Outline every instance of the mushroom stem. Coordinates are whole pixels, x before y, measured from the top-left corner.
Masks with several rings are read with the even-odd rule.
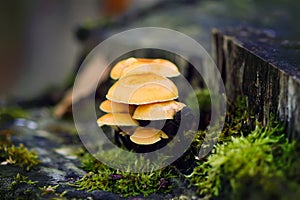
[[[120,132],[120,130],[118,126],[116,125],[111,125],[112,128],[116,131]]]
[[[131,141],[130,140],[128,135],[125,135],[120,132],[124,132],[120,129],[121,128],[115,125],[112,125],[114,126],[110,126],[114,129],[114,138],[115,142],[118,147],[122,147],[122,145],[127,149],[130,151],[131,150],[134,148]]]
[[[120,139],[121,137],[122,142],[126,149],[130,150],[129,151],[133,149],[133,147],[129,139],[128,135],[124,135],[123,137],[123,135],[119,135]]]
[[[117,146],[120,147],[123,145],[121,144],[119,134],[120,136],[120,131],[119,127],[115,126],[114,127],[114,139]]]

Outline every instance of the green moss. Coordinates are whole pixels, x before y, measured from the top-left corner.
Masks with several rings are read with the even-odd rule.
[[[80,190],[88,190],[86,191],[100,190],[117,193],[124,197],[129,196],[135,196],[140,195],[147,196],[153,193],[159,192],[163,193],[170,192],[172,188],[171,179],[175,177],[175,172],[169,167],[155,171],[144,173],[133,173],[116,170],[105,165],[97,160],[88,153],[83,153],[81,161],[85,170],[89,171],[86,175],[75,183],[75,186]],[[148,165],[146,161],[143,165]]]
[[[29,179],[27,179],[29,178],[18,173],[15,177],[15,180],[11,183],[10,187],[12,188],[19,184],[24,183],[30,185],[36,185],[37,181],[33,181]]]
[[[55,194],[56,190],[59,186],[60,185],[56,185],[54,186],[49,185],[47,186],[39,187],[39,189],[40,189],[42,193],[40,194],[43,196],[50,194]]]
[[[10,184],[6,186],[7,185],[3,184],[0,191],[1,199],[40,199],[40,195],[38,190],[36,188],[38,183],[39,182],[30,180],[27,176],[22,175],[19,173],[12,177],[8,179],[11,181]]]
[[[0,118],[1,120],[1,116],[8,115],[12,117],[13,118],[24,118],[28,117],[28,113],[24,110],[22,108],[16,107],[0,107]]]
[[[254,117],[250,115],[249,116],[246,99],[245,97],[238,97],[234,105],[229,105],[229,112],[226,113],[225,121],[223,129],[220,135],[219,136],[219,143],[227,142],[229,139],[230,141],[232,136],[237,137],[244,135],[245,136],[251,132],[254,128],[255,127],[252,127],[251,121]]]
[[[241,137],[233,136],[216,145],[213,153],[204,161],[199,161],[192,174],[188,176],[192,185],[196,187],[200,195],[208,197],[219,196],[223,198],[232,199],[245,195],[250,196],[246,193],[251,193],[251,196],[259,198],[270,198],[273,196],[280,198],[283,194],[278,192],[283,183],[292,191],[296,186],[299,190],[300,186],[297,183],[291,184],[292,181],[288,181],[286,177],[292,162],[295,149],[295,142],[290,142],[286,139],[283,127],[275,123],[267,127],[262,127],[257,123],[256,128],[245,136],[240,131]]]
[[[234,106],[230,105],[230,113],[226,113],[225,123],[224,127],[220,135],[218,135],[218,144],[215,145],[211,154],[200,160],[195,161],[195,157],[208,131],[198,131],[191,146],[180,161],[186,169],[189,167],[194,171],[187,178],[201,197],[209,198],[232,199],[270,199],[297,199],[300,195],[300,174],[299,170],[300,162],[300,146],[293,141],[287,140],[283,126],[273,120],[269,125],[264,127],[259,122],[253,123],[254,119],[249,113],[246,102],[246,98],[240,97],[236,101]],[[160,170],[142,174],[135,174],[118,171],[111,168],[101,163],[86,153],[81,155],[83,167],[88,173],[84,177],[75,183],[76,187],[81,190],[102,190],[117,193],[123,196],[135,196],[141,194],[145,196],[158,191],[163,192],[169,192],[172,188],[171,182],[172,178],[180,175],[173,172],[171,166]],[[116,162],[118,159],[123,160],[135,159],[135,157],[121,157],[109,151],[103,151],[101,152],[111,158],[111,162]],[[193,132],[187,130],[184,137],[190,137],[194,136]]]
[[[209,156],[197,161],[196,166],[191,174],[187,176],[190,182],[191,186],[195,187],[199,195],[208,199],[215,197],[223,199],[243,199],[247,196],[247,199],[294,199],[300,195],[300,172],[299,174],[300,158],[299,153],[300,145],[296,145],[296,141],[288,141],[283,126],[273,120],[268,125],[264,127],[257,122],[253,124],[254,119],[249,113],[246,102],[246,98],[240,96],[234,105],[229,105],[230,113],[227,113],[223,130],[218,138],[218,143],[214,148]],[[205,139],[206,131],[198,131],[191,147],[192,151],[195,155]]]
[[[38,156],[36,152],[28,150],[23,144],[19,144],[19,146],[16,146],[10,142],[10,135],[12,132],[8,130],[1,130],[0,133],[0,140],[1,138],[0,147],[0,160],[2,164],[2,165],[7,164],[11,164],[16,165],[20,167],[24,167],[27,170],[29,170],[41,162],[38,160]]]
[[[225,143],[229,141],[230,141],[232,136],[237,137],[239,137],[243,135],[247,135],[251,131],[250,118],[248,115],[246,107],[246,99],[243,97],[239,97],[236,102],[236,106],[230,106],[231,113],[230,111],[226,113],[224,126],[221,132],[222,133],[214,133],[213,128],[209,127],[211,128],[212,135],[214,135],[218,141],[219,144]],[[195,135],[193,142],[192,142],[190,150],[194,153],[192,154],[197,154],[197,153],[205,138],[207,134],[207,129],[205,130],[200,130],[195,134],[189,134],[191,135]]]
[[[57,188],[58,190],[59,185],[51,185],[39,186],[39,185],[38,181],[33,181],[31,180],[27,177],[18,173],[14,178],[15,179],[11,182],[10,187],[11,191],[16,192],[17,190],[17,194],[11,194],[14,196],[8,198],[15,198],[15,196],[13,195],[16,195],[18,199],[67,199],[63,197],[66,195],[67,191],[63,191],[62,193],[57,193]]]
[[[10,137],[13,133],[11,130],[3,129],[4,130],[0,130],[0,161],[2,165],[5,164],[11,164],[26,168],[26,170],[30,170],[31,168],[39,163],[38,158],[38,156],[36,152],[28,150],[23,144],[18,144],[20,145],[16,146],[11,142]],[[27,117],[27,113],[23,110],[19,108],[0,108],[0,124],[4,127],[8,126],[8,124],[12,123],[15,118],[22,118]]]

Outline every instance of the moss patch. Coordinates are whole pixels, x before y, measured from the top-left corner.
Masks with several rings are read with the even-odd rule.
[[[15,177],[14,181],[11,183],[10,187],[12,188],[19,184],[24,183],[30,185],[34,185],[38,182],[34,181],[33,181],[29,179],[27,179],[29,178],[18,173]]]
[[[153,193],[166,193],[172,191],[172,186],[171,182],[172,178],[176,177],[174,170],[170,167],[158,170],[145,173],[137,173],[123,172],[109,167],[103,164],[87,153],[82,154],[82,163],[85,170],[89,171],[84,177],[77,181],[74,185],[80,190],[88,190],[86,191],[101,190],[116,193],[123,197],[132,196],[142,195],[146,197]],[[144,163],[147,165],[147,162]]]
[[[23,109],[19,107],[1,107],[0,110],[0,119],[6,115],[8,115],[12,118],[27,118],[28,116],[28,112]]]
[[[0,161],[1,165],[12,164],[12,165],[16,165],[20,167],[24,167],[26,170],[30,170],[33,167],[39,164],[41,162],[38,160],[38,156],[35,151],[29,150],[22,144],[20,144],[17,146],[11,143],[10,136],[12,132],[8,130],[0,130]]]
[[[283,126],[273,120],[269,125],[264,127],[257,122],[252,131],[250,120],[252,117],[248,116],[244,97],[240,98],[237,107],[231,113],[226,115],[226,122],[218,142],[209,156],[204,159],[198,161],[196,166],[191,174],[187,176],[191,184],[197,191],[199,195],[208,199],[216,197],[223,199],[243,199],[247,196],[247,199],[284,199],[287,197],[293,199],[300,195],[299,172],[299,155],[295,141],[288,141],[285,131]],[[199,148],[205,135],[205,131],[200,131],[197,135],[193,145],[195,149]]]

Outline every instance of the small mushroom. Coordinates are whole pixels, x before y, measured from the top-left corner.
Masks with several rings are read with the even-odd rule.
[[[110,77],[115,80],[120,78],[122,72],[124,68],[125,68],[132,63],[137,61],[137,59],[132,57],[129,58],[124,60],[123,60],[117,63],[112,69],[110,73]]]
[[[134,106],[132,105],[125,104],[121,103],[117,103],[109,100],[106,100],[102,102],[99,107],[102,111],[109,113],[132,113],[134,109]]]
[[[127,74],[132,73],[148,73],[146,72],[156,73],[163,76],[168,77],[175,77],[180,75],[177,66],[173,63],[167,60],[163,59],[155,59],[139,58],[135,58],[131,57],[129,58],[121,61],[116,64],[112,69],[110,75],[111,78],[116,80]]]
[[[139,124],[136,120],[132,119],[131,115],[127,113],[109,113],[100,117],[97,121],[98,126],[108,125],[114,129],[114,139],[115,143],[119,146],[121,146],[120,138],[124,145],[127,149],[133,148],[129,145],[128,141],[129,139],[125,136],[132,134],[135,128],[133,128],[139,125]]]
[[[131,119],[133,118],[128,114],[124,113],[108,113],[100,117],[97,121],[98,126],[100,126],[100,127],[104,125],[115,126],[138,126],[139,124],[135,119]]]
[[[172,81],[165,77],[152,73],[146,73],[144,74],[132,74],[123,77],[118,80],[109,90],[106,96],[106,98],[112,101],[120,103],[140,105],[143,104],[147,104],[156,102],[160,102],[172,100],[178,98],[178,90],[176,86]]]
[[[180,75],[180,74],[176,65],[171,62],[167,60],[161,59],[137,59],[137,61],[132,63],[123,69],[121,73],[120,78],[126,75],[138,73],[154,73],[162,76],[169,77],[175,77]]]
[[[180,102],[179,102],[172,100],[170,101],[164,102],[160,102],[142,105],[137,106],[136,110],[134,111],[133,118],[139,120],[158,120],[169,119],[173,119],[175,114],[184,108],[186,105]]]
[[[161,130],[156,129],[147,127],[138,127],[130,137],[130,140],[135,143],[141,145],[150,145],[155,143],[161,140],[161,138],[167,139],[169,137]]]
[[[118,62],[112,69],[110,75],[112,79],[117,80],[110,88],[106,95],[107,100],[103,101],[99,107],[103,111],[107,113],[97,120],[98,126],[109,125],[115,129],[115,143],[121,147],[120,138],[124,146],[129,150],[133,149],[137,152],[141,153],[159,149],[168,143],[178,132],[181,119],[181,115],[187,107],[184,104],[174,100],[178,98],[178,90],[174,82],[168,78],[181,75],[180,74],[176,65],[167,60],[161,59],[156,59],[134,58],[132,57]]]

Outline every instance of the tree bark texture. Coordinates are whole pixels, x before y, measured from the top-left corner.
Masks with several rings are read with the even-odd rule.
[[[228,102],[234,103],[239,95],[246,96],[248,107],[249,115],[253,115],[264,124],[268,124],[272,115],[286,124],[287,130],[290,137],[294,138],[300,134],[300,68],[297,68],[296,65],[286,62],[284,57],[280,56],[282,52],[286,51],[280,44],[277,39],[264,32],[249,28],[248,29],[237,28],[225,30],[213,30],[213,53],[225,84]]]

